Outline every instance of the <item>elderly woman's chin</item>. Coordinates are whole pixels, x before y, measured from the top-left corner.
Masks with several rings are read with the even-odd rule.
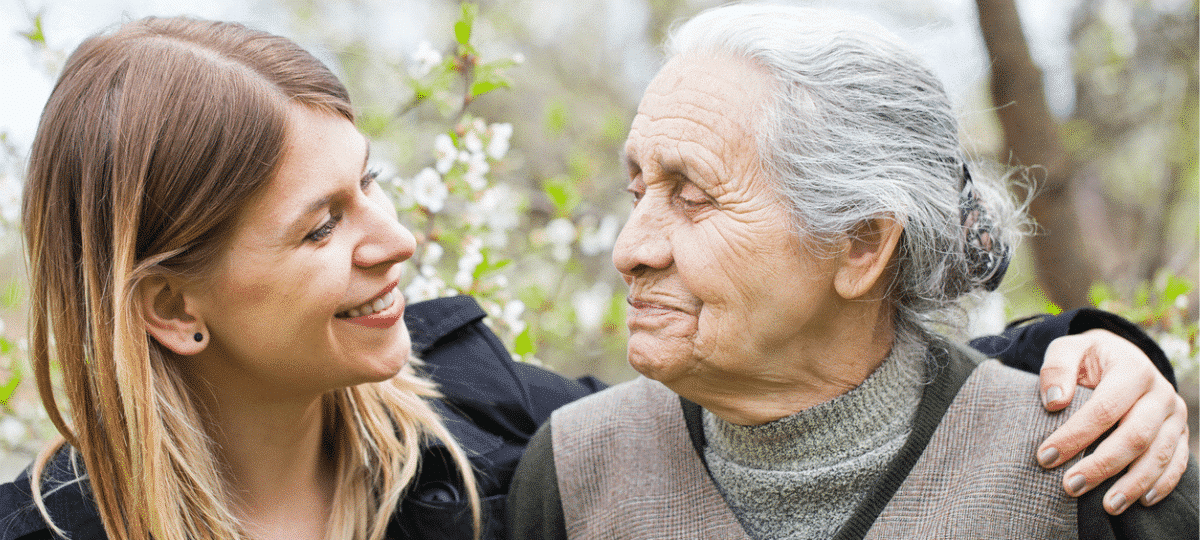
[[[680,314],[667,324],[657,324],[650,327],[639,323],[633,317],[629,319],[628,361],[633,368],[644,376],[667,384],[695,370],[698,358],[695,346],[696,327],[695,318]]]

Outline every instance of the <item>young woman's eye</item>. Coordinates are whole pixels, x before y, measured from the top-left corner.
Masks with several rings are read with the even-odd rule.
[[[367,191],[371,185],[376,182],[380,174],[380,169],[369,169],[363,176],[360,182],[360,187],[363,191]]]
[[[318,242],[322,241],[330,235],[336,227],[342,218],[341,214],[330,215],[330,218],[317,229],[310,233],[305,238],[307,241]]]

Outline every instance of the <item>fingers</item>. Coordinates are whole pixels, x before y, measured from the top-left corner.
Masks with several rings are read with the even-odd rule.
[[[1042,467],[1053,468],[1069,460],[1096,440],[1121,419],[1127,418],[1122,424],[1089,459],[1109,472],[1096,479],[1092,485],[1118,472],[1144,451],[1153,440],[1166,417],[1173,412],[1176,395],[1172,387],[1164,379],[1160,381],[1153,375],[1135,367],[1122,366],[1103,379],[1086,402],[1040,445],[1036,456]]]
[[[1133,464],[1127,473],[1117,481],[1104,497],[1105,510],[1114,514],[1122,512],[1133,502],[1158,485],[1158,481],[1173,463],[1177,447],[1180,443],[1179,434],[1186,429],[1186,412],[1178,412],[1182,400],[1172,393],[1160,406],[1157,391],[1150,393],[1131,408],[1119,427],[1100,443],[1092,454],[1083,458],[1064,473],[1063,484],[1069,495],[1078,496],[1088,491],[1108,478],[1117,474],[1129,464]],[[1168,477],[1163,485],[1175,486]],[[1156,426],[1151,432],[1146,426]],[[1186,451],[1183,460],[1186,466]],[[1186,439],[1182,444],[1186,447]]]
[[[1179,413],[1169,416],[1155,439],[1146,452],[1134,460],[1125,473],[1113,485],[1104,496],[1104,507],[1107,512],[1114,515],[1122,513],[1136,500],[1141,499],[1144,504],[1152,504],[1145,501],[1157,501],[1161,498],[1159,494],[1165,494],[1173,490],[1187,464],[1186,413]],[[1067,476],[1073,473],[1069,470]]]
[[[1173,458],[1163,474],[1154,485],[1142,498],[1142,504],[1149,506],[1156,504],[1164,498],[1166,494],[1174,490],[1178,485],[1187,467],[1189,458],[1189,431],[1185,422],[1184,428],[1179,438]]]
[[[1059,337],[1052,341],[1046,351],[1039,377],[1042,402],[1045,408],[1051,412],[1063,409],[1071,402],[1079,376],[1081,363],[1091,350],[1092,341],[1081,335]]]

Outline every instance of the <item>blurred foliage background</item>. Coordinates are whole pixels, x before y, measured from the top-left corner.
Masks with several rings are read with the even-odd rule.
[[[570,375],[594,374],[611,383],[634,376],[624,361],[624,284],[611,265],[608,253],[630,206],[619,152],[642,90],[662,60],[658,48],[671,23],[720,3],[708,0],[583,0],[568,3],[528,0],[393,2],[371,1],[261,0],[251,6],[272,31],[292,37],[327,61],[350,87],[362,130],[373,140],[372,161],[421,244],[405,279],[408,301],[465,293],[480,298],[496,331],[522,360],[541,363]],[[1011,1],[843,0],[823,3],[862,12],[899,31],[943,75],[962,113],[964,143],[983,168],[997,173],[1026,166],[1039,232],[1024,246],[999,293],[979,299],[968,332],[995,333],[1016,316],[1093,305],[1120,313],[1146,328],[1176,364],[1196,437],[1198,219],[1197,141],[1197,0],[1083,0],[1058,8],[1068,27],[1054,59],[1029,43],[1044,41],[1026,19],[1030,4]],[[0,266],[0,453],[21,467],[50,433],[23,357],[23,290],[17,209],[27,141],[9,134],[33,130],[0,117]],[[8,9],[24,16],[14,54],[51,82],[72,44],[55,40],[54,14],[73,9],[69,1]],[[188,6],[166,3],[127,16],[189,13]],[[962,56],[977,49],[975,65]]]

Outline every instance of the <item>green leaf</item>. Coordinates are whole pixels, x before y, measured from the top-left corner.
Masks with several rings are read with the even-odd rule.
[[[543,187],[544,192],[554,205],[557,211],[556,214],[559,217],[567,217],[581,201],[581,196],[576,186],[568,177],[562,176],[557,176],[546,181]]]
[[[460,21],[455,23],[454,27],[456,39],[461,45],[468,45],[470,40],[471,28],[470,24],[463,21]]]
[[[470,92],[471,97],[475,97],[492,91],[501,88],[509,88],[510,84],[506,81],[500,80],[476,80],[472,85]]]
[[[460,19],[455,23],[454,28],[455,36],[458,43],[464,46],[469,46],[473,26],[478,7],[474,4],[465,1],[462,5],[462,14]]]
[[[532,354],[536,353],[536,346],[531,335],[531,329],[527,327],[522,333],[517,336],[514,342],[513,351],[515,354],[523,356],[528,354]]]
[[[568,122],[568,112],[565,104],[560,101],[556,101],[547,106],[546,112],[546,129],[552,134],[560,134],[566,129]]]
[[[4,308],[11,309],[21,306],[24,293],[24,289],[20,280],[11,280],[4,286],[3,295],[0,299],[0,303]]]
[[[19,374],[14,373],[4,385],[0,386],[0,403],[4,403],[7,404],[15,391],[21,380],[21,378]]]
[[[1100,307],[1106,302],[1114,298],[1115,294],[1112,288],[1107,284],[1103,282],[1097,281],[1091,287],[1089,291],[1089,299],[1092,305],[1096,307]]]
[[[30,42],[44,47],[46,44],[45,36],[43,28],[42,15],[39,13],[32,18],[33,27],[34,28],[27,32],[21,32],[20,35],[24,37]]]
[[[1058,315],[1062,313],[1062,308],[1053,302],[1049,301],[1046,301],[1043,307],[1043,310],[1051,315]]]
[[[391,117],[381,112],[365,109],[360,112],[357,118],[358,128],[366,135],[373,138],[377,138],[386,133],[391,122]]]
[[[1166,283],[1161,295],[1162,302],[1166,304],[1173,304],[1177,298],[1190,292],[1193,288],[1193,284],[1187,280],[1178,276],[1172,274],[1167,276]]]

